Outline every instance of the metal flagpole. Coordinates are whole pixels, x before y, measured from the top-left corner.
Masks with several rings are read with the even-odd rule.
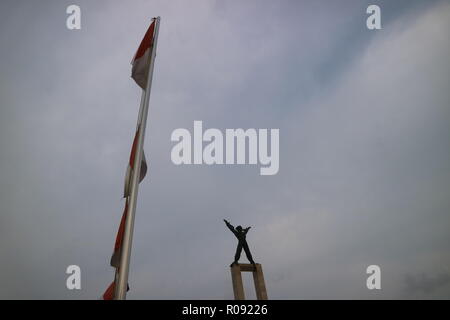
[[[126,299],[130,259],[136,207],[138,191],[140,171],[146,125],[148,112],[149,102],[156,51],[159,29],[160,17],[155,18],[155,28],[149,68],[145,92],[144,103],[141,116],[140,117],[140,127],[135,157],[134,159],[131,185],[130,200],[126,218],[124,236],[122,246],[119,271],[115,299],[118,300],[122,300]]]

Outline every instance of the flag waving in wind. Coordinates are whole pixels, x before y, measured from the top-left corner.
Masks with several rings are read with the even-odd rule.
[[[121,252],[122,243],[125,227],[126,216],[128,208],[128,200],[127,198],[125,205],[124,212],[123,212],[118,231],[116,237],[113,254],[111,258],[110,265],[116,268],[119,268]]]
[[[125,206],[117,234],[112,257],[110,263],[116,270],[115,279],[109,286],[103,295],[103,300],[120,299],[125,299],[126,293],[129,289],[128,284],[128,273],[131,250],[131,240],[133,232],[134,221],[139,183],[143,180],[147,172],[147,165],[143,148],[146,122],[147,118],[153,68],[156,52],[156,45],[160,18],[154,18],[132,60],[132,72],[131,76],[138,85],[144,90],[142,96],[141,107],[139,112],[136,132],[134,137],[129,160],[126,172],[124,192]]]
[[[148,76],[149,64],[151,63],[150,58],[154,40],[155,21],[153,21],[146,33],[133,59],[132,64],[132,76],[131,76],[140,87],[145,90],[147,80]]]

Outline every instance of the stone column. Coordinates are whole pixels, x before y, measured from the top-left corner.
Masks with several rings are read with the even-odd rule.
[[[266,289],[265,284],[262,268],[261,264],[257,263],[259,264],[256,264],[256,269],[253,273],[253,276],[255,287],[256,292],[257,300],[267,300],[268,298]]]
[[[230,268],[231,272],[233,288],[235,300],[245,300],[245,296],[244,291],[242,278],[241,273],[240,266],[236,264],[235,264]]]

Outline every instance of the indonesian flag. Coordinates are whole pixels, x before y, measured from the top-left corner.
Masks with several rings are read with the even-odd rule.
[[[155,21],[153,21],[147,31],[134,57],[132,61],[132,74],[131,76],[140,87],[145,90],[147,82],[150,60],[153,45],[154,37]]]
[[[130,195],[131,189],[131,180],[133,169],[134,162],[136,151],[139,133],[140,128],[136,132],[133,142],[132,148],[130,156],[129,163],[127,167],[125,178],[124,195],[124,197],[128,197]],[[147,172],[147,165],[144,150],[142,154],[140,173],[139,178],[139,183],[143,180]]]
[[[124,212],[123,212],[119,228],[116,237],[115,245],[113,254],[111,258],[110,265],[118,269],[120,265],[120,261],[123,237],[124,234],[126,217],[128,209],[128,200],[127,198],[125,205]]]

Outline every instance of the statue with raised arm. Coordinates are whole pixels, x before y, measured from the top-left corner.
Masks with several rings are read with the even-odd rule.
[[[247,243],[246,239],[246,235],[249,230],[252,227],[248,227],[244,229],[239,225],[235,229],[227,220],[223,219],[229,229],[235,235],[238,240],[238,243],[234,259],[234,261],[230,266],[230,267],[234,265],[234,264],[238,264],[238,261],[240,257],[242,249],[244,249],[246,255],[251,264],[255,265],[255,262],[254,262]]]

